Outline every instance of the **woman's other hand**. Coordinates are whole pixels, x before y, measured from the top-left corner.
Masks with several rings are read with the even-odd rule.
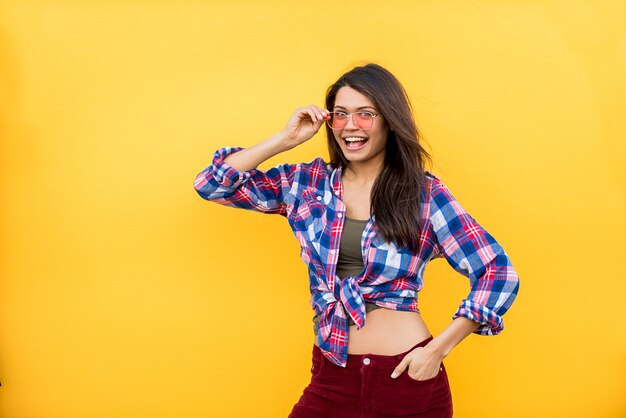
[[[423,347],[418,347],[406,354],[406,355],[394,370],[391,377],[395,378],[401,374],[406,369],[408,369],[408,375],[415,380],[425,380],[433,378],[438,374],[441,368],[441,363],[444,357],[439,351],[428,347],[428,345]]]
[[[287,143],[288,148],[292,148],[312,138],[319,130],[326,120],[330,118],[330,113],[326,110],[314,105],[310,105],[296,110],[281,133],[282,133]]]

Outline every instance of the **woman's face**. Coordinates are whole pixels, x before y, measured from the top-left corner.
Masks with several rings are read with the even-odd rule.
[[[356,127],[351,117],[344,128],[339,130],[333,130],[334,136],[347,160],[351,162],[365,162],[379,160],[384,162],[384,156],[388,133],[388,126],[381,114],[373,118],[373,126],[369,129],[363,130]],[[344,86],[337,91],[333,111],[351,114],[358,112],[369,112],[375,114],[379,114],[379,110],[375,107],[373,103],[369,98],[358,91],[348,86]]]

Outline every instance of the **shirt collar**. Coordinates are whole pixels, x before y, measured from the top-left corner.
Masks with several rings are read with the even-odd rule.
[[[341,197],[343,194],[343,188],[341,180],[342,171],[342,167],[340,166],[336,168],[331,172],[331,186],[335,195],[336,196]]]

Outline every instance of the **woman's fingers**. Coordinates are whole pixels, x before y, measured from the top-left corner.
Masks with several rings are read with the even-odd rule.
[[[415,380],[426,380],[434,377],[442,370],[441,361],[423,356],[424,352],[419,347],[406,355],[396,367],[390,377],[395,378],[406,370],[408,375]]]
[[[310,106],[296,110],[297,118],[297,128],[301,128],[306,127],[306,123],[308,122],[312,123],[315,131],[313,133],[317,132],[327,117],[328,113],[325,109],[322,109],[314,105],[310,105]]]
[[[283,131],[292,142],[291,147],[296,146],[312,138],[317,133],[324,122],[329,116],[329,112],[326,110],[314,105],[310,105],[298,109],[292,114]]]
[[[322,123],[325,119],[328,112],[324,109],[320,108],[314,105],[310,105],[309,107],[305,108],[307,113],[313,122],[316,123],[322,121]]]
[[[395,379],[398,376],[407,368],[410,363],[410,359],[411,360],[409,356],[405,356],[402,360],[394,370],[391,375],[391,377]]]
[[[290,118],[284,130],[291,139],[295,141],[295,145],[308,140],[316,134],[326,119],[327,119],[331,116],[327,110],[314,105],[310,105],[305,107],[297,109]]]
[[[308,108],[307,111],[311,119],[314,123],[318,121],[318,116],[313,108]]]

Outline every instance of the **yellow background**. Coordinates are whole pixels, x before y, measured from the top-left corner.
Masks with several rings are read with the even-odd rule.
[[[505,319],[505,331],[498,337],[469,336],[446,358],[457,417],[626,417],[625,239],[624,168],[626,73],[626,4],[622,1],[331,1],[297,2],[20,0],[0,2],[0,238],[0,416],[4,418],[191,417],[286,417],[308,382],[313,339],[306,270],[285,219],[222,207],[199,199],[192,187],[195,175],[207,166],[216,147],[231,145],[250,146],[282,128],[296,106],[322,103],[326,87],[351,66],[371,60],[389,68],[404,84],[413,102],[418,124],[434,156],[434,169],[464,206],[505,247],[521,277],[520,295]],[[419,304],[433,334],[440,333],[469,289],[468,281],[440,260],[430,265]],[[327,153],[321,133],[311,141],[262,165],[306,161]]]

